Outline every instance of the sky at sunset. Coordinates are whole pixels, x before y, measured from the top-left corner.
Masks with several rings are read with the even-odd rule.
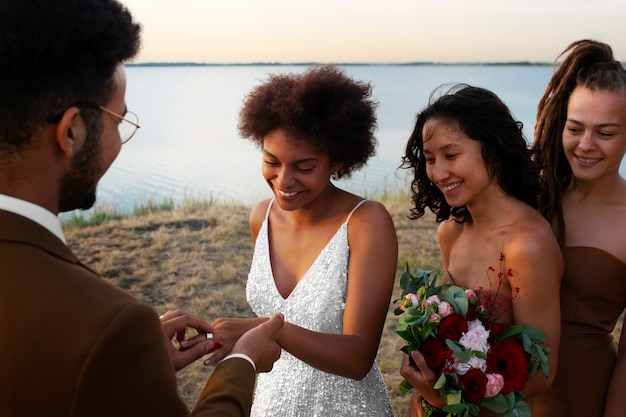
[[[380,0],[121,0],[143,26],[143,48],[135,62],[188,62],[223,63],[282,62],[354,63],[459,62],[509,62],[514,61],[551,62],[572,41],[584,38],[600,40],[612,46],[617,59],[626,62],[626,1],[620,0]]]

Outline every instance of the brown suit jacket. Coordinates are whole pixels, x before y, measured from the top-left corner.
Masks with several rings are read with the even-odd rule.
[[[177,394],[176,376],[163,341],[162,330],[156,312],[130,295],[110,284],[82,264],[58,238],[37,223],[18,215],[0,209],[0,417],[22,416],[45,417],[63,416],[108,417],[135,416],[188,416],[190,412]],[[256,377],[254,370],[245,360],[234,358],[221,363],[216,369],[204,389],[192,414],[199,416],[248,416]]]

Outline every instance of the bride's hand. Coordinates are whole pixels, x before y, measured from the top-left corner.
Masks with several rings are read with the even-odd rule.
[[[219,362],[228,355],[239,338],[247,331],[266,321],[268,318],[217,318],[211,325],[213,328],[213,341],[220,345],[219,349],[215,350],[214,354],[204,361],[204,365],[209,366]]]

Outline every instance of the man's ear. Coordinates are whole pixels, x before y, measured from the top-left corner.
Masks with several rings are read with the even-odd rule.
[[[86,134],[86,128],[78,107],[71,107],[65,111],[61,119],[56,125],[55,138],[56,143],[63,154],[67,157],[73,157],[82,147],[84,143]]]

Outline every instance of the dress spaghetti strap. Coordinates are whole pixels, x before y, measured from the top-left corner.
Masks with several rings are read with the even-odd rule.
[[[274,198],[273,197],[270,201],[266,210],[265,220],[266,222],[269,216],[270,210],[273,204],[274,200]]]
[[[359,201],[356,205],[351,211],[345,221],[345,223],[348,223],[352,215],[361,205],[367,201],[368,200],[362,199],[364,200]],[[269,216],[270,211],[274,201],[273,197],[270,201],[266,210],[265,220],[267,220]]]
[[[345,221],[345,223],[348,223],[352,215],[361,205],[367,201],[368,200],[362,199],[364,200],[359,201],[356,206],[352,209],[347,218]]]

